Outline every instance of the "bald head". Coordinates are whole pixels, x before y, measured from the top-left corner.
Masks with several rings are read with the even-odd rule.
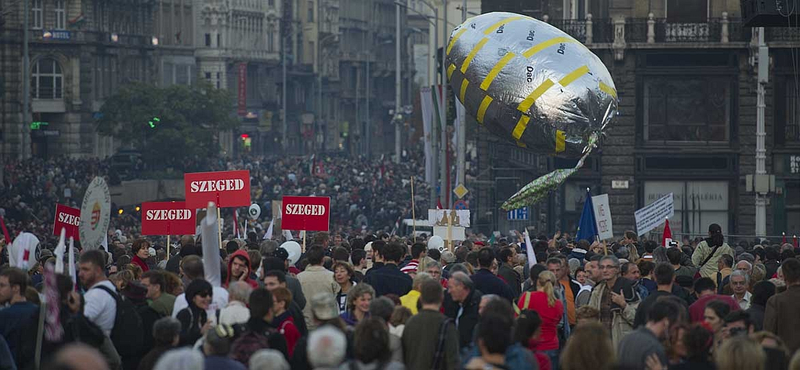
[[[54,368],[70,369],[77,370],[109,370],[108,366],[105,360],[97,350],[83,344],[69,344],[62,348],[56,355],[53,364]]]

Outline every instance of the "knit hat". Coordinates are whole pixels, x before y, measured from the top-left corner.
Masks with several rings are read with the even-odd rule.
[[[316,318],[319,320],[331,320],[339,316],[338,305],[333,295],[329,293],[319,293],[312,297],[310,302],[311,306],[311,310]]]

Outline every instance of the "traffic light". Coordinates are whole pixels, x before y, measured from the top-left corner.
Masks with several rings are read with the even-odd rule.
[[[148,123],[151,129],[153,129],[157,126],[155,125],[160,122],[160,118],[158,117],[153,117]]]

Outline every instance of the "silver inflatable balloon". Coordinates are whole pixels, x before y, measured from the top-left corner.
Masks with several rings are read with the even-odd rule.
[[[447,72],[451,86],[468,113],[494,133],[532,152],[573,158],[582,157],[579,166],[602,136],[603,132],[617,114],[617,93],[610,74],[600,59],[581,43],[562,31],[544,22],[518,14],[497,12],[485,14],[471,18],[454,30],[447,45]],[[508,209],[541,199],[544,192],[548,192],[565,180],[566,176],[546,176],[531,183],[527,188],[539,181],[540,185],[533,194],[523,194],[524,188],[502,207]]]
[[[562,31],[544,22],[519,14],[497,12],[480,15],[468,20],[453,31],[447,46],[448,75],[452,88],[469,113],[493,132],[533,152],[570,157],[581,156],[592,133],[600,133],[615,115],[617,107],[616,91],[610,74],[600,59],[581,43]]]

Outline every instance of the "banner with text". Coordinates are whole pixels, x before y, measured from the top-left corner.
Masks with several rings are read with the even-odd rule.
[[[608,194],[602,194],[597,196],[592,197],[593,212],[597,226],[598,235],[601,240],[609,239],[613,238],[613,228],[610,208]]]
[[[666,219],[672,217],[674,214],[674,204],[673,193],[669,193],[647,206],[635,212],[635,218],[637,231],[638,235],[642,235],[650,231],[665,222]]]
[[[80,217],[81,209],[73,208],[59,204],[57,204],[56,208],[54,224],[53,235],[59,235],[62,228],[66,229],[66,239],[72,237],[76,240],[80,240],[79,235]]]
[[[281,226],[283,230],[328,231],[330,218],[330,197],[325,197],[284,196],[282,199],[282,213]]]
[[[194,209],[187,209],[184,201],[179,202],[148,202],[142,203],[141,210],[141,218],[142,224],[141,233],[145,235],[193,235],[196,231],[196,217]]]
[[[248,207],[251,205],[250,194],[250,173],[246,170],[241,170],[237,171],[206,172],[200,173],[186,173],[184,176],[185,196],[186,209],[193,209],[206,208],[209,202],[214,202],[219,208],[230,207]]]

